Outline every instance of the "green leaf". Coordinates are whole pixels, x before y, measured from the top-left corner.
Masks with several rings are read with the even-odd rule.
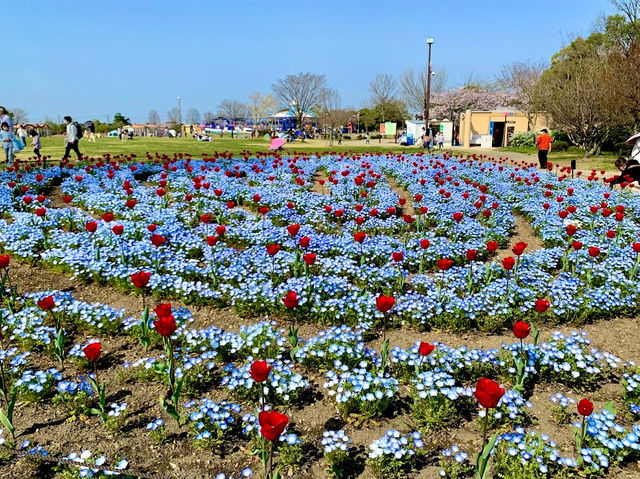
[[[10,434],[14,434],[15,428],[12,424],[12,421],[0,410],[0,421],[9,432]]]
[[[184,376],[182,377],[176,381],[176,384],[175,391],[172,397],[173,403],[176,405],[178,405],[184,380]]]
[[[163,374],[167,372],[168,368],[167,364],[162,361],[158,361],[154,363],[154,370],[156,373]]]
[[[605,404],[604,409],[609,412],[615,416],[616,414],[616,409],[613,401],[609,401]]]
[[[57,333],[57,334],[55,342],[55,346],[58,351],[59,352],[63,351],[64,346],[65,342],[65,336],[64,331],[63,329],[59,329]]]
[[[13,424],[13,413],[16,400],[17,396],[17,390],[18,389],[14,388],[8,406],[6,416],[0,409],[0,421],[5,427],[9,432],[9,433],[13,435],[15,428]]]
[[[174,405],[164,400],[164,398],[161,398],[160,401],[161,406],[166,413],[171,417],[178,422],[179,422],[180,417]]]

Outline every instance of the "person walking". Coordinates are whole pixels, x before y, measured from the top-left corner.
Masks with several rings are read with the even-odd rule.
[[[38,160],[41,160],[41,156],[40,151],[41,145],[39,135],[37,131],[38,130],[32,129],[29,133],[32,138],[32,142],[31,145],[34,149],[34,152]]]
[[[551,150],[551,146],[553,141],[546,128],[542,128],[541,131],[541,135],[538,136],[536,140],[536,145],[538,149],[538,154],[539,164],[541,169],[547,169],[548,154]]]
[[[10,132],[13,132],[14,126],[12,118],[9,115],[7,111],[4,107],[0,107],[0,125],[3,123],[7,123]]]
[[[443,149],[444,139],[444,135],[442,132],[438,132],[438,133],[436,136],[437,143],[439,151],[442,151]]]
[[[364,144],[369,145],[370,143],[370,135],[368,131],[367,131],[365,135],[366,143]]]
[[[23,124],[19,124],[18,127],[17,131],[17,135],[23,143],[23,147],[26,147],[26,144],[27,130],[25,129]]]
[[[20,143],[12,131],[10,131],[9,124],[6,122],[2,122],[0,125],[0,139],[5,155],[7,166],[9,166],[12,164],[15,157],[15,151],[21,151]]]
[[[69,116],[65,116],[64,120],[66,124],[66,139],[65,152],[62,160],[68,159],[72,149],[77,155],[79,161],[82,160],[82,155],[78,147],[79,140],[78,131],[78,127],[72,122],[72,118]]]

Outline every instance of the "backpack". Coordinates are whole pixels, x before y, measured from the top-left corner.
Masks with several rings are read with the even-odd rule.
[[[77,136],[77,140],[80,140],[83,136],[83,128],[77,121],[73,123],[76,127]]]

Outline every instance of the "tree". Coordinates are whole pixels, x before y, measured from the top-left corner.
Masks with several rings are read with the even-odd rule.
[[[19,108],[12,108],[10,112],[10,114],[13,118],[14,123],[16,124],[25,123],[29,121],[28,117],[28,113],[25,109]]]
[[[148,115],[148,122],[151,124],[156,125],[160,123],[160,117],[158,113],[155,109],[151,109]]]
[[[174,107],[167,111],[167,115],[169,123],[171,123],[177,126],[180,119],[180,113],[178,107]]]
[[[219,111],[221,115],[227,119],[234,121],[244,118],[246,115],[246,106],[242,102],[235,100],[229,100],[225,99],[220,102],[218,106]]]
[[[200,113],[198,109],[192,107],[188,109],[186,113],[185,120],[187,124],[195,124],[200,122]]]
[[[397,83],[393,76],[386,74],[377,74],[369,85],[370,101],[373,107],[381,112],[382,122],[387,121],[386,115],[387,111],[390,107],[392,102],[396,101],[398,92]]]
[[[258,92],[252,92],[248,98],[249,101],[246,106],[248,111],[248,114],[252,121],[254,126],[253,132],[257,133],[258,124],[270,114],[274,112],[276,108],[276,102],[272,95],[263,95]]]
[[[120,128],[126,125],[130,125],[131,124],[130,119],[121,114],[121,113],[117,112],[114,116],[114,119],[112,124],[113,128]]]
[[[425,107],[427,98],[427,70],[426,68],[416,73],[413,69],[406,70],[400,75],[401,94],[409,110],[418,116],[424,116]],[[437,72],[432,72],[431,91],[431,95],[436,95],[444,91],[447,80],[446,72],[444,69]]]
[[[203,114],[203,119],[205,123],[209,124],[213,123],[215,116],[212,111],[208,111]]]
[[[619,100],[610,88],[603,88],[610,75],[608,62],[602,60],[600,48],[603,38],[591,35],[588,39],[578,38],[552,58],[551,67],[543,73],[541,80],[541,90],[539,101],[541,108],[550,115],[554,127],[564,131],[572,142],[584,150],[587,155],[598,154],[603,143],[609,139],[621,125],[629,121],[623,117]]]
[[[271,87],[276,98],[282,106],[289,106],[293,109],[293,113],[298,127],[302,128],[304,121],[304,117],[310,113],[320,102],[323,90],[326,88],[326,79],[324,75],[308,73],[300,73],[296,75],[287,75],[285,78],[277,80]]]
[[[337,90],[330,88],[324,88],[321,93],[320,100],[320,112],[330,131],[329,137],[330,141],[330,145],[333,145],[334,133],[334,129],[338,126],[340,105],[341,105],[341,99]]]
[[[533,117],[535,113],[536,105],[536,97],[539,93],[540,79],[543,72],[546,68],[546,65],[542,63],[532,63],[514,62],[503,66],[498,82],[505,90],[513,94],[512,105],[526,114],[528,121],[528,130],[531,130],[533,126]]]

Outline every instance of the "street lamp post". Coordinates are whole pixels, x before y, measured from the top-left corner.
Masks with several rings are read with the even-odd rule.
[[[434,37],[427,37],[426,41],[428,45],[428,60],[427,81],[427,85],[425,101],[424,110],[425,132],[428,136],[429,133],[429,119],[430,105],[431,83],[431,66],[432,68],[431,58],[432,46],[434,42]]]
[[[181,97],[179,96],[177,97],[178,105],[178,124],[182,125],[181,108]]]

